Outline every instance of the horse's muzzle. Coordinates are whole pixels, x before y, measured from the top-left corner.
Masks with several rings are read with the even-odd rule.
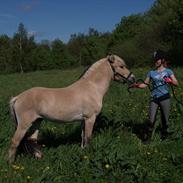
[[[131,75],[128,79],[129,83],[131,84],[135,83],[136,80],[134,75],[132,73]]]

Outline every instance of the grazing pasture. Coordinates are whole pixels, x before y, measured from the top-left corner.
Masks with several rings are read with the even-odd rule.
[[[97,118],[93,133],[92,141],[89,146],[84,149],[80,148],[81,135],[81,122],[76,123],[64,124],[51,123],[43,121],[39,136],[39,143],[44,154],[43,158],[39,160],[33,158],[29,155],[24,155],[20,150],[14,164],[10,165],[6,164],[7,153],[11,138],[15,130],[15,126],[10,117],[9,110],[9,102],[10,98],[25,90],[35,86],[52,87],[65,87],[78,79],[84,68],[68,70],[63,71],[57,70],[36,72],[21,74],[0,75],[0,177],[0,182],[17,182],[21,183],[30,182],[38,183],[49,182],[55,183],[60,182],[65,182],[69,183],[78,182],[112,182],[157,183],[169,182],[170,183],[183,183],[183,107],[172,98],[172,105],[170,119],[170,132],[173,132],[166,140],[162,141],[159,134],[160,124],[159,114],[152,141],[148,144],[143,144],[144,124],[147,118],[149,94],[148,89],[142,90],[132,90],[131,94],[128,93],[127,86],[122,84],[113,82],[104,99],[103,108],[101,113]],[[175,89],[177,98],[183,101],[183,85],[181,81],[183,80],[183,68],[178,68],[174,70],[178,80],[180,81],[180,87]],[[137,78],[145,78],[148,68],[142,69],[132,69]]]

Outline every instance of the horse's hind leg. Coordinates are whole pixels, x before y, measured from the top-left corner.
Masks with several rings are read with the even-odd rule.
[[[82,148],[86,147],[89,142],[91,138],[94,124],[96,119],[96,115],[93,115],[89,118],[87,118],[85,119],[82,131],[82,141],[81,146]]]
[[[24,137],[29,128],[33,125],[31,124],[39,117],[35,114],[30,112],[31,113],[25,113],[21,115],[18,115],[18,119],[17,128],[13,137],[11,141],[11,143],[8,153],[8,160],[7,158],[8,163],[12,163],[14,161],[17,149],[17,148],[19,145],[21,141]]]
[[[40,147],[37,143],[38,138],[39,130],[42,120],[42,118],[38,118],[35,122],[34,121],[28,132],[26,133],[25,138],[27,143],[24,143],[24,145],[25,151],[31,154],[37,158],[42,158],[42,153],[40,149]]]
[[[15,159],[16,152],[17,148],[19,145],[21,141],[25,135],[30,126],[25,126],[27,127],[20,125],[18,125],[14,135],[11,141],[11,145],[8,152],[8,160],[7,158],[8,163],[12,163]]]

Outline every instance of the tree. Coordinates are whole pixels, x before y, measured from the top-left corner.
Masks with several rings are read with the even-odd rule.
[[[86,36],[83,34],[72,34],[70,39],[67,45],[67,49],[70,56],[71,55],[73,59],[75,62],[76,63],[80,66],[82,61],[82,55],[81,51],[84,46],[85,48],[86,42]]]
[[[17,33],[14,34],[13,41],[13,59],[15,62],[16,68],[15,66],[16,70],[16,71],[23,72],[24,72],[25,59],[24,58],[26,53],[25,52],[28,42],[28,37],[27,30],[25,28],[23,23],[20,23],[18,27],[18,29]]]
[[[69,54],[69,53],[66,46],[61,40],[57,39],[53,41],[51,46],[52,50],[52,57],[54,66],[56,69],[60,69],[68,67],[72,65],[73,64],[73,60]]]
[[[156,33],[158,35],[156,40],[160,43],[160,48],[165,49],[163,50],[167,52],[172,63],[176,65],[183,65],[180,61],[182,59],[183,55],[182,51],[183,49],[183,1],[181,0],[173,0],[175,1],[169,0],[165,1],[161,0],[157,0],[154,4],[153,6],[148,13],[148,15],[151,19],[152,24],[151,25],[154,31],[154,35]],[[154,29],[157,27],[158,27],[158,29]]]
[[[51,56],[51,52],[49,47],[45,47],[45,45],[41,44],[37,46],[36,49],[33,50],[32,55],[32,59],[31,66],[32,70],[44,70],[53,69],[52,61]]]
[[[12,56],[11,49],[11,39],[6,35],[1,35],[0,38],[0,71],[5,73],[10,72],[11,72],[13,68],[11,66],[11,60],[12,62],[11,54]]]

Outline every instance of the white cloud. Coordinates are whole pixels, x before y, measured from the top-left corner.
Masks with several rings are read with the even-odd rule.
[[[29,12],[33,10],[33,8],[34,8],[38,5],[39,1],[37,0],[31,0],[28,2],[22,3],[20,6],[21,10],[26,11],[24,12]]]

